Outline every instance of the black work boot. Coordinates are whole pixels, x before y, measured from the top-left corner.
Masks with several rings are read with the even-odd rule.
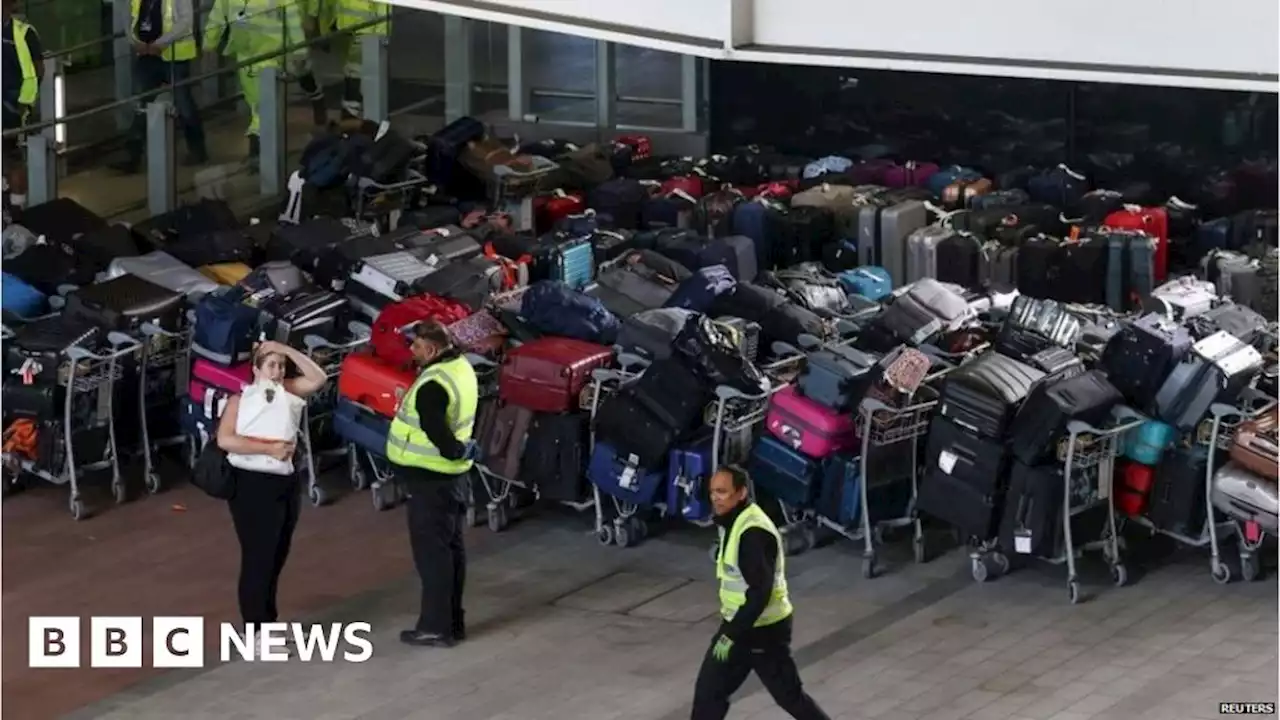
[[[452,636],[443,634],[423,632],[424,631],[414,630],[405,630],[400,633],[400,639],[402,643],[422,647],[450,648],[455,646],[456,642]]]
[[[260,139],[258,135],[248,135],[248,154],[246,159],[246,163],[249,167],[251,171],[255,172],[259,169],[260,153]]]

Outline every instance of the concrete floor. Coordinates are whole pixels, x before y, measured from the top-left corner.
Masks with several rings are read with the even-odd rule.
[[[600,547],[590,535],[590,517],[546,510],[497,535],[482,528],[469,532],[468,643],[447,651],[405,647],[395,637],[412,623],[417,591],[405,537],[403,508],[377,514],[362,493],[322,509],[305,508],[282,584],[282,616],[316,622],[365,621],[373,626],[374,657],[364,664],[232,663],[196,670],[30,670],[23,663],[24,632],[4,634],[4,706],[18,718],[357,720],[603,720],[675,720],[687,716],[694,674],[716,626],[716,590],[707,551],[712,532],[680,526],[630,550]],[[983,586],[971,581],[964,554],[951,550],[920,566],[911,562],[908,542],[889,540],[883,576],[863,580],[858,549],[845,541],[787,560],[797,610],[795,652],[808,688],[834,718],[905,720],[1176,720],[1218,717],[1218,703],[1277,701],[1277,588],[1274,574],[1256,583],[1213,584],[1202,553],[1135,546],[1137,578],[1131,588],[1110,588],[1101,562],[1083,566],[1088,602],[1068,605],[1060,568],[1034,566]],[[191,615],[229,621],[234,615],[235,546],[225,509],[182,485],[76,524],[63,511],[65,491],[45,486],[7,500],[3,506],[4,620],[9,628],[23,627],[27,614]],[[739,692],[731,718],[782,718],[756,680]]]

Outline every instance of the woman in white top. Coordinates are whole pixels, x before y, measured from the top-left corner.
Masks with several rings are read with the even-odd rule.
[[[237,475],[235,494],[228,502],[242,555],[238,589],[240,613],[246,626],[277,621],[276,598],[279,578],[287,557],[300,509],[300,488],[292,465],[304,398],[321,389],[328,380],[322,368],[304,354],[281,343],[267,341],[255,348],[253,359],[253,382],[228,400],[218,426],[217,441]],[[290,360],[300,373],[299,377],[285,378]]]

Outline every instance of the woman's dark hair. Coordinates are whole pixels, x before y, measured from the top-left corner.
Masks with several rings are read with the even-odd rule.
[[[740,467],[735,465],[727,465],[720,468],[720,472],[728,474],[731,478],[734,489],[739,490],[749,487],[749,477],[746,471]]]
[[[412,329],[412,334],[415,339],[420,338],[430,342],[442,350],[450,349],[453,345],[453,340],[444,325],[434,320],[428,320],[417,323]]]

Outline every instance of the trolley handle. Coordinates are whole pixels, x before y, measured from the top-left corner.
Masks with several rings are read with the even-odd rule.
[[[1073,436],[1088,434],[1099,436],[1115,435],[1135,428],[1147,422],[1147,418],[1130,410],[1130,415],[1119,425],[1104,429],[1099,428],[1080,420],[1069,421],[1067,428],[1069,433]]]
[[[715,390],[714,393],[719,401],[739,400],[752,401],[758,401],[767,400],[775,392],[775,387],[771,380],[769,386],[764,392],[757,394],[750,394],[728,385],[718,385]]]
[[[1241,394],[1237,406],[1239,413],[1245,417],[1251,418],[1259,416],[1273,409],[1278,401],[1265,393],[1252,388],[1245,388]]]
[[[617,359],[620,369],[629,375],[637,375],[641,373],[651,365],[651,361],[641,356],[636,354],[618,350],[616,354]]]
[[[491,371],[498,367],[498,363],[481,355],[467,352],[464,356],[474,369]]]
[[[113,351],[106,354],[100,354],[94,353],[78,345],[72,345],[65,350],[66,355],[73,360],[89,360],[108,361],[133,352],[140,347],[140,343],[135,339],[121,332],[113,331],[107,335],[108,342],[111,344]]]
[[[180,332],[173,332],[165,329],[150,321],[146,321],[140,327],[140,332],[147,338],[159,337],[178,338],[182,337],[184,333]]]
[[[1235,406],[1223,403],[1215,403],[1210,406],[1210,414],[1216,418],[1220,424],[1227,425],[1232,424],[1241,419],[1246,414],[1239,408]],[[1228,423],[1228,419],[1233,420]]]
[[[356,182],[357,187],[360,191],[373,190],[385,192],[407,189],[424,183],[428,180],[424,175],[413,170],[408,170],[406,173],[408,179],[395,183],[385,184],[379,183],[371,178],[363,177],[358,178]]]

